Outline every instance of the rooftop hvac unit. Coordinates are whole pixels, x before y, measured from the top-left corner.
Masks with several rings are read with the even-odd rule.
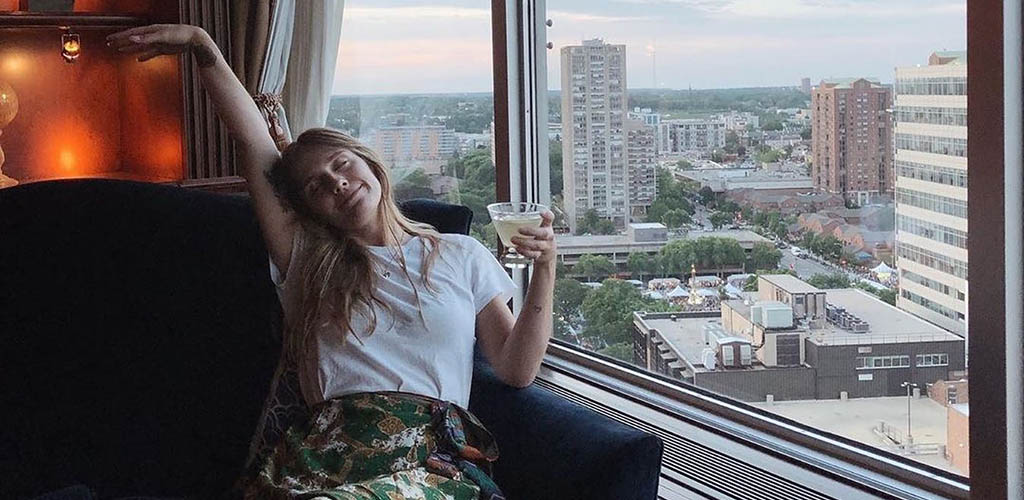
[[[732,367],[736,366],[736,362],[734,354],[734,348],[730,345],[720,345],[719,349],[722,355],[722,361],[723,367]]]
[[[869,331],[870,327],[868,323],[863,321],[859,321],[861,322],[855,323],[852,327],[852,331],[856,333],[865,333]]]
[[[801,364],[800,355],[800,346],[801,338],[800,334],[779,334],[775,336],[776,362],[776,366],[796,366]]]
[[[715,351],[710,349],[704,349],[701,356],[704,367],[708,370],[715,370],[716,366],[716,358]]]
[[[763,325],[763,305],[755,305],[751,307],[751,322],[758,325]]]
[[[740,344],[740,364],[743,366],[750,366],[752,362],[752,350],[750,344]]]

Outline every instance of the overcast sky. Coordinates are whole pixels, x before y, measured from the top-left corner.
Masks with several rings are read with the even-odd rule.
[[[801,77],[810,77],[814,83],[825,77],[868,76],[891,82],[894,67],[924,64],[933,50],[964,50],[966,46],[966,0],[547,0],[548,16],[554,23],[547,36],[556,48],[548,52],[549,89],[559,89],[559,47],[577,44],[586,37],[627,45],[627,79],[629,88],[652,88],[656,58],[657,86],[665,88],[721,88],[798,85]],[[427,93],[486,91],[492,90],[489,2],[456,0],[346,0],[334,94]]]

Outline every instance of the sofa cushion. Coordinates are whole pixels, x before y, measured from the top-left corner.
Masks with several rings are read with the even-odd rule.
[[[262,240],[248,199],[165,186],[108,180],[74,180],[23,184],[0,192],[0,341],[0,406],[5,409],[0,427],[0,497],[20,497],[76,483],[88,484],[100,497],[214,495],[224,490],[241,470],[280,350],[273,331],[279,313]]]

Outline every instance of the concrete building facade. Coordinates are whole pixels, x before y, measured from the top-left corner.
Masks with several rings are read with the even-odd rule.
[[[903,67],[895,69],[895,100],[896,250],[901,289],[897,301],[898,307],[960,335],[966,336],[967,292],[967,230],[967,61],[965,52],[936,52],[931,55],[928,66]]]
[[[385,126],[372,131],[366,143],[377,152],[388,166],[396,169],[419,168],[429,175],[438,175],[442,173],[442,168],[458,149],[458,140],[454,131],[443,126],[415,125],[411,126]]]
[[[594,209],[599,217],[611,219],[618,227],[624,227],[629,221],[631,203],[629,197],[625,123],[627,119],[626,56],[625,44],[606,44],[600,39],[584,40],[582,45],[565,46],[561,50],[561,108],[563,135],[563,151],[564,207],[569,228],[574,234],[579,221],[588,209]]]
[[[816,188],[828,192],[843,195],[846,200],[862,205],[867,204],[880,195],[891,193],[893,189],[892,120],[888,111],[892,106],[892,90],[876,81],[863,78],[824,80],[812,90],[812,177]]]

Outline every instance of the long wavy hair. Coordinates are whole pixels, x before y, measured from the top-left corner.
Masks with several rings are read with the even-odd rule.
[[[360,333],[370,334],[376,329],[378,321],[377,306],[392,312],[390,307],[375,295],[378,279],[370,251],[363,245],[313,212],[303,198],[299,181],[294,174],[298,153],[311,146],[323,146],[350,151],[364,160],[381,185],[381,198],[376,212],[382,227],[388,229],[391,243],[402,245],[402,236],[394,228],[399,226],[404,234],[420,237],[430,243],[428,255],[422,260],[421,273],[424,287],[431,288],[428,275],[440,252],[441,242],[440,235],[432,226],[412,221],[403,215],[393,198],[393,188],[388,170],[375,152],[348,134],[325,128],[314,128],[306,131],[284,149],[280,158],[266,174],[276,193],[288,209],[294,211],[301,226],[295,237],[306,237],[304,244],[300,246],[302,255],[290,256],[300,266],[292,267],[300,273],[298,308],[285,323],[285,349],[289,362],[297,362],[304,356],[317,329],[327,321],[339,325],[343,343],[351,333],[361,343]],[[352,328],[352,320],[358,313],[367,319],[366,331],[358,333]],[[400,262],[406,278],[412,281],[402,257]],[[417,298],[419,293],[415,283],[411,283]]]

